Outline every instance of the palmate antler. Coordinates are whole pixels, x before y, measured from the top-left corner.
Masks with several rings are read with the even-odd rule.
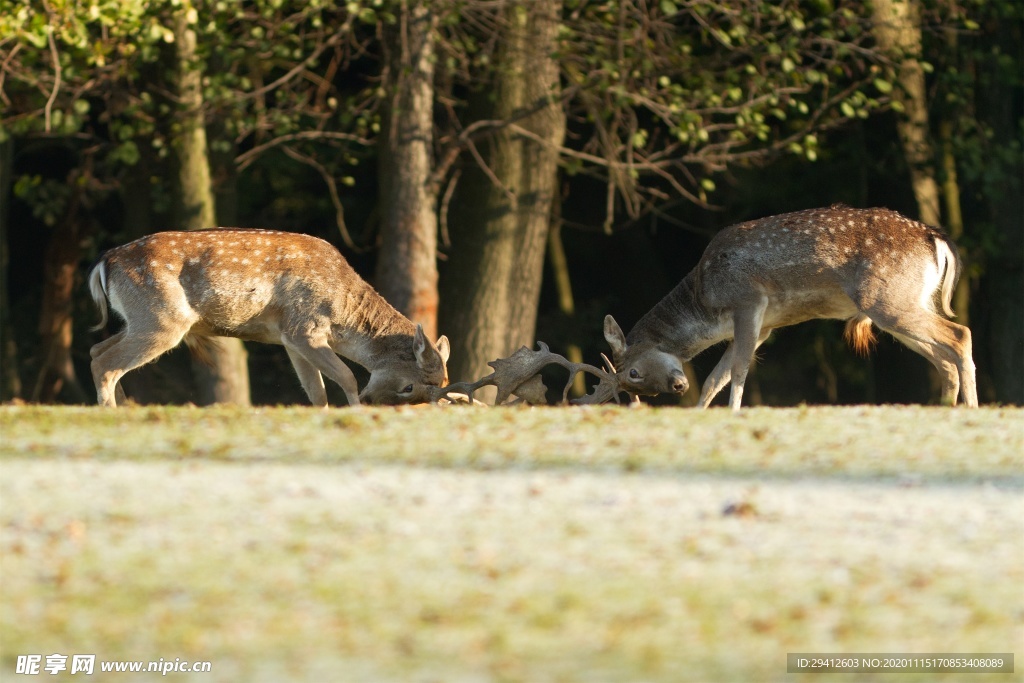
[[[573,400],[574,404],[596,405],[612,400],[619,402],[618,393],[619,384],[612,367],[610,372],[585,363],[576,363],[550,351],[548,345],[538,341],[539,350],[532,350],[524,346],[507,358],[494,360],[487,364],[495,370],[490,374],[473,382],[458,382],[434,390],[432,400],[450,399],[450,394],[465,394],[473,402],[473,393],[484,386],[497,386],[496,406],[502,404],[512,396],[531,404],[546,404],[546,388],[539,373],[545,366],[553,364],[566,368],[570,373],[562,395],[561,403],[566,403],[569,389],[579,372],[587,372],[599,378],[599,383],[592,394]]]

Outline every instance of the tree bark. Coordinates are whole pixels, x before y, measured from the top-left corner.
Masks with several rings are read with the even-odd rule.
[[[380,248],[376,271],[376,287],[385,299],[414,322],[422,324],[426,335],[432,340],[437,338],[438,292],[436,190],[430,186],[433,163],[434,41],[437,18],[428,5],[402,0],[398,23],[384,26],[383,34],[386,64],[384,83],[388,96],[378,150],[381,225]]]
[[[895,62],[896,86],[893,91],[893,98],[902,105],[903,111],[897,121],[898,132],[910,172],[914,195],[919,209],[920,220],[936,227],[941,222],[939,192],[934,170],[934,154],[928,133],[928,112],[924,72],[920,60],[922,44],[920,7],[917,0],[872,0],[874,34],[879,45]]]
[[[484,96],[494,96],[483,108],[486,118],[510,121],[543,140],[544,144],[517,133],[513,128],[501,128],[481,150],[485,166],[466,170],[453,205],[456,218],[451,229],[453,247],[442,286],[442,322],[454,342],[449,370],[454,380],[474,379],[490,372],[487,361],[508,355],[521,345],[533,345],[551,205],[556,196],[558,151],[565,132],[565,116],[559,101],[559,69],[553,58],[562,6],[560,0],[541,0],[527,3],[512,3],[506,11],[507,31],[498,55],[494,87]]]
[[[21,382],[18,370],[17,351],[10,308],[8,269],[9,260],[8,237],[9,207],[11,194],[13,165],[13,140],[9,137],[0,143],[0,196],[5,198],[0,207],[0,401],[7,401],[21,397]]]
[[[999,246],[988,262],[979,299],[990,302],[989,319],[984,327],[974,330],[975,354],[985,354],[994,387],[994,395],[989,400],[1020,405],[1024,405],[1024,176],[1019,155],[1016,164],[1006,169],[1001,182],[995,184],[988,198],[989,207]],[[1019,118],[1015,112],[1014,85],[998,75],[996,62],[989,62],[991,71],[979,80],[979,117],[992,129],[992,147],[1008,149],[1019,142]],[[1002,54],[1022,56],[1022,32],[1019,24],[1008,23],[999,26],[993,41]]]
[[[66,397],[78,403],[86,403],[87,397],[77,379],[71,355],[73,336],[73,296],[81,254],[80,212],[82,197],[91,174],[91,163],[86,160],[81,170],[73,172],[67,181],[74,189],[63,216],[55,226],[45,253],[43,268],[43,287],[39,326],[40,342],[40,365],[30,398],[33,402],[54,403],[64,391]]]
[[[197,63],[195,32],[189,22],[189,15],[194,12],[191,2],[185,1],[175,13],[173,27],[174,34],[177,87],[180,105],[178,115],[175,121],[174,146],[177,158],[179,183],[178,222],[180,228],[189,230],[214,227],[216,223],[215,201],[212,189],[209,158],[203,110],[202,72]],[[217,338],[211,354],[212,366],[207,366],[194,360],[192,364],[198,404],[203,405],[213,403],[229,403],[250,406],[250,395],[246,351],[239,339]]]

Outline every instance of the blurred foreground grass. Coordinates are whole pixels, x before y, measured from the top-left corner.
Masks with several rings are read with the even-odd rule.
[[[2,407],[0,413],[0,679],[7,680],[18,654],[93,653],[101,660],[209,660],[211,674],[168,674],[180,681],[647,681],[786,680],[786,652],[1009,652],[1024,653],[1024,410],[991,408],[973,411],[918,407],[753,409],[740,413],[670,409],[255,409]],[[121,674],[108,680],[154,680],[158,674]],[[972,674],[971,681],[1007,678]]]

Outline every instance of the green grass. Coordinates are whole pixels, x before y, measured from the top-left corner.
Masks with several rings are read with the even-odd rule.
[[[96,653],[99,660],[209,660],[212,674],[168,674],[179,681],[645,681],[786,680],[786,652],[1011,652],[1024,650],[1024,410],[989,408],[973,411],[923,407],[752,409],[740,413],[671,409],[237,409],[0,407],[0,680],[12,674],[17,654]],[[110,680],[153,680],[156,674],[110,674]],[[973,675],[972,682],[1007,677]]]

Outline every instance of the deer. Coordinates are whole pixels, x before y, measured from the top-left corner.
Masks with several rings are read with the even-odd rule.
[[[971,330],[952,321],[951,297],[963,267],[955,243],[941,231],[884,208],[858,209],[839,204],[748,221],[722,229],[711,241],[694,269],[625,335],[611,314],[604,319],[604,336],[612,351],[612,364],[617,383],[606,385],[634,396],[685,392],[689,387],[682,365],[714,344],[730,342],[703,386],[697,406],[705,409],[725,386],[731,382],[729,405],[735,411],[740,410],[744,387],[755,352],[775,329],[814,319],[846,319],[845,336],[856,351],[865,355],[874,343],[873,324],[931,362],[942,380],[941,401],[955,406],[959,395],[967,407],[978,406]],[[608,390],[585,398],[596,404],[608,400]]]
[[[217,228],[204,230],[158,232],[112,249],[103,254],[87,276],[90,292],[102,319],[92,330],[104,329],[108,320],[108,306],[124,320],[124,328],[91,348],[91,368],[100,406],[115,407],[118,382],[128,372],[150,362],[184,342],[200,360],[208,361],[211,339],[218,336],[283,345],[302,386],[313,406],[328,406],[324,375],[341,387],[351,407],[365,403],[391,405],[429,402],[433,391],[448,384],[449,342],[443,335],[436,344],[427,339],[422,328],[403,316],[355,272],[339,251],[324,240],[298,233],[238,228]],[[338,355],[362,365],[371,375],[362,393],[351,370]]]

